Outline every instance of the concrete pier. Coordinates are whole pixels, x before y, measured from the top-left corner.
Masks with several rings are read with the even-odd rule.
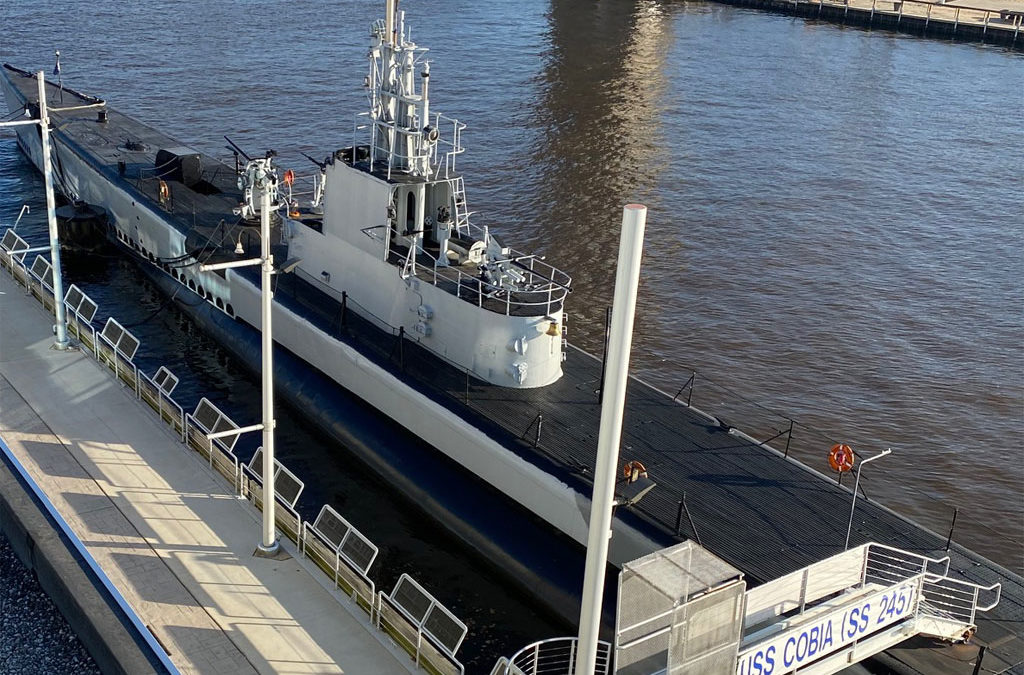
[[[1024,38],[1021,34],[1024,23],[1024,0],[718,0],[727,4],[762,9],[811,18],[817,18],[846,25],[881,28],[930,37],[975,41],[1002,45],[1016,49],[1024,49]]]
[[[52,317],[6,273],[0,275],[0,438],[57,510],[181,673],[400,673],[415,672],[415,665],[348,600],[312,571],[286,540],[285,554],[273,560],[253,556],[260,532],[259,514],[248,501],[238,499],[224,481],[153,417],[138,400],[84,353],[52,351]],[[69,618],[101,666],[115,672],[154,671],[154,660],[125,629],[125,622],[104,609],[102,600],[91,597],[95,584],[67,559],[59,563],[60,538],[45,519],[13,516],[25,512],[28,500],[8,466],[0,475],[4,507],[0,516],[20,558],[56,576],[57,606],[73,608]]]

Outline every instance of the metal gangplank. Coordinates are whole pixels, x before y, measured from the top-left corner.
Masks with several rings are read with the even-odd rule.
[[[968,640],[976,630],[975,613],[991,609],[999,603],[1000,584],[984,587],[949,577],[949,558],[936,559],[875,543],[867,543],[746,592],[743,634],[740,642],[735,673],[739,675],[782,675],[798,670],[802,674],[822,675],[839,671],[919,634],[948,641]]]
[[[851,549],[748,591],[742,573],[690,540],[627,563],[620,574],[617,623],[614,646],[601,643],[595,673],[623,675],[820,675],[838,672],[918,634],[951,642],[969,639],[975,630],[975,613],[994,608],[999,601],[1001,584],[984,587],[949,577],[949,558],[936,559],[873,542]],[[560,638],[535,643],[496,663],[491,675],[574,675],[578,646],[575,638]]]

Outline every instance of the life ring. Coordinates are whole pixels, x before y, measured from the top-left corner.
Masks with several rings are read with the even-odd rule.
[[[831,468],[840,473],[849,471],[853,468],[855,461],[855,456],[851,446],[844,444],[836,444],[831,449],[828,456],[828,461]]]
[[[647,476],[647,471],[644,465],[640,462],[636,460],[625,463],[623,470],[623,477],[627,479],[629,483],[636,481],[638,478]]]
[[[158,196],[160,203],[166,203],[170,198],[170,189],[167,183],[163,180],[159,180],[158,189]]]
[[[283,179],[284,184],[289,187],[293,185],[295,177],[294,173],[290,168],[284,172]]]

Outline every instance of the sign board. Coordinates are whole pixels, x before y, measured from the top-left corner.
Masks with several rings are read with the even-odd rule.
[[[850,644],[912,615],[918,601],[919,579],[913,579],[864,597],[771,638],[740,653],[737,663],[736,675],[784,675],[824,657]]]

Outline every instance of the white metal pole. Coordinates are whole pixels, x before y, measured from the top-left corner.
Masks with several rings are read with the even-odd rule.
[[[392,45],[396,43],[393,38],[394,26],[395,0],[386,0],[385,32],[386,30],[385,42]]]
[[[848,549],[857,498],[861,470],[865,464],[885,456],[892,453],[891,448],[884,451],[879,454],[862,461],[858,466],[857,473],[853,490],[853,496],[846,540],[844,544],[844,551]]]
[[[60,246],[55,207],[50,150],[49,121],[46,103],[45,82],[44,73],[40,70],[37,74],[41,138],[42,165],[44,177],[50,244],[56,326],[56,339],[54,347],[59,350],[67,350],[69,342],[66,331],[66,317],[62,279],[62,269],[60,257]]]
[[[607,369],[602,387],[603,397],[590,521],[578,641],[579,645],[575,675],[591,675],[595,672],[602,603],[609,544],[615,482],[618,471],[619,450],[634,316],[647,211],[646,207],[638,204],[624,206],[609,342]]]
[[[261,167],[261,248],[262,270],[261,278],[262,314],[261,328],[262,344],[262,394],[263,416],[263,527],[260,551],[265,554],[274,554],[278,547],[275,523],[275,494],[274,477],[275,461],[274,444],[273,357],[271,276],[273,269],[273,261],[270,250],[271,242],[270,226],[271,214],[271,179],[268,164]]]

